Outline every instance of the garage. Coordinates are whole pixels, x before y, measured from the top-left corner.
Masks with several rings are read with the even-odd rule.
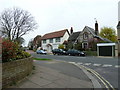
[[[97,44],[97,52],[98,56],[110,56],[114,57],[115,55],[115,45],[117,44],[113,43],[101,43]]]

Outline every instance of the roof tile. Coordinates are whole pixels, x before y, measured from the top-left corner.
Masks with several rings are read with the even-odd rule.
[[[45,34],[42,38],[43,39],[48,39],[60,37],[64,36],[65,32],[67,31],[68,33],[68,30],[66,29],[64,30],[58,31],[50,33]]]

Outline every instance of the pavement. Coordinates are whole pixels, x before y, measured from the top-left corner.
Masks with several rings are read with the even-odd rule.
[[[61,64],[65,62],[56,61],[52,60],[54,61],[35,61],[34,59],[34,64],[35,68],[32,73],[23,80],[22,80],[15,85],[8,87],[11,88],[95,88],[94,85],[94,84],[91,79],[92,78],[90,78],[85,74],[87,73],[84,73],[82,69],[79,68],[79,69],[78,73],[80,74],[79,77],[75,77],[74,75],[70,75],[66,74],[61,71],[45,66],[45,64],[56,63],[61,63]],[[66,62],[66,66],[67,68],[67,64],[71,65],[72,67],[73,65],[69,63],[67,63]],[[39,63],[37,62],[42,63],[44,62],[44,66],[43,64],[39,65],[41,64],[37,64]],[[77,66],[76,68],[78,68]]]
[[[70,63],[65,63],[67,62],[53,60],[51,61],[38,61],[34,60],[34,65],[35,67],[31,74],[19,82],[14,85],[9,87],[10,88],[100,88],[99,84],[95,78],[88,72],[82,68],[80,68]],[[29,51],[26,52],[33,53],[35,52],[29,50]]]

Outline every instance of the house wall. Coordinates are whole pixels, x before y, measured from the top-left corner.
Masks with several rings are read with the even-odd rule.
[[[89,43],[88,43],[91,38],[93,38],[93,34],[92,36],[91,32],[89,32],[87,28],[84,28],[82,32],[80,34],[78,38],[78,42],[81,42],[82,44],[82,48],[84,48],[84,43],[87,43],[87,47],[89,47]],[[86,40],[84,37],[84,33],[87,33],[88,34],[88,38]]]
[[[61,41],[61,45],[65,40],[68,40],[69,36],[68,32],[67,31],[61,39],[62,43]]]
[[[85,27],[82,32],[80,34],[78,38],[79,42],[88,42],[89,39],[94,37],[93,36]],[[88,33],[88,39],[84,39],[83,35],[84,33]]]
[[[56,38],[53,38],[53,43],[50,43],[48,38],[46,41],[46,43],[43,43],[43,39],[42,42],[42,48],[48,51],[49,52],[52,50],[48,50],[48,49],[47,45],[50,44],[52,48],[53,49],[54,49],[58,48],[59,44],[64,44],[62,43],[66,40],[68,40],[69,36],[68,32],[66,32],[63,37],[60,37],[60,42],[56,42],[56,40],[55,42]]]

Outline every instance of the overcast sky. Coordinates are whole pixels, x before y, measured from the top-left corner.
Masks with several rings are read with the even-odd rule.
[[[30,32],[30,33],[24,36],[24,38],[26,41],[25,45],[27,45],[28,41],[32,38],[33,38],[37,35],[43,35],[46,33],[66,29],[70,29],[70,27],[73,27],[75,33],[77,31],[82,31],[85,26],[90,26],[88,27],[94,28],[94,24],[95,22],[94,18],[96,18],[98,22],[99,26],[99,30],[102,27],[106,26],[108,27],[112,27],[116,29],[116,26],[118,22],[118,1],[120,0],[0,0],[0,12],[1,12],[6,8],[18,7],[28,11],[29,12],[35,17],[35,19],[39,26],[37,30],[34,30],[34,32]]]

